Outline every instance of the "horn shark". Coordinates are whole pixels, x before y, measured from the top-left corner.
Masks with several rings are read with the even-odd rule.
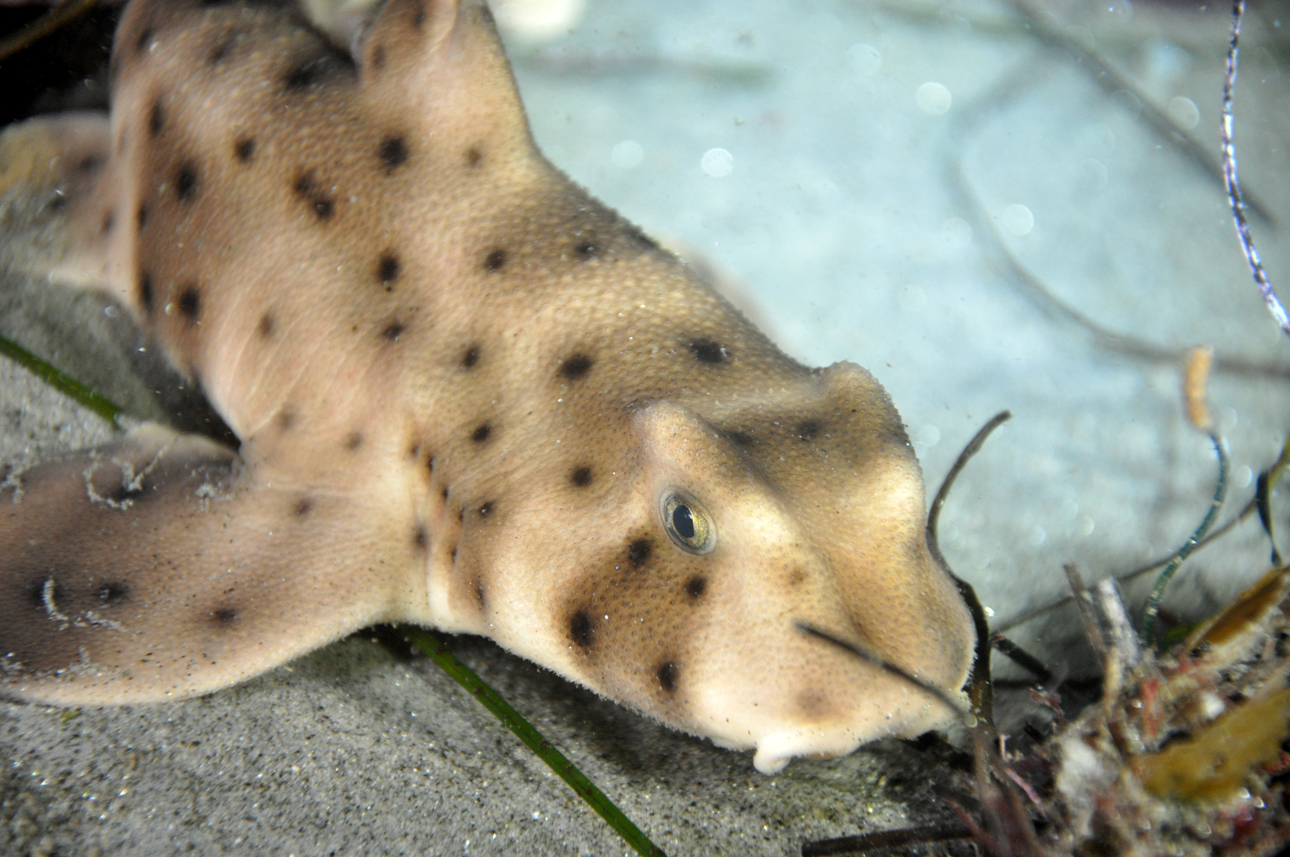
[[[115,295],[237,435],[238,448],[147,424],[114,443],[9,475],[0,492],[0,693],[60,705],[108,705],[183,698],[235,684],[374,622],[408,622],[482,636],[671,727],[755,753],[756,767],[773,773],[795,756],[839,755],[882,736],[911,736],[949,722],[970,667],[976,632],[952,579],[927,549],[922,475],[898,413],[873,375],[849,362],[814,370],[789,359],[687,266],[565,177],[537,151],[490,13],[480,0],[388,0],[343,50],[288,4],[137,0],[126,9],[113,46],[111,115],[75,114],[22,122],[0,136],[0,204],[31,268]],[[943,692],[943,697],[799,632],[802,621],[867,650]]]

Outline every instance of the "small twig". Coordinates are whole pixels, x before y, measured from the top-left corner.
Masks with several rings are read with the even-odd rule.
[[[1238,69],[1238,43],[1245,6],[1244,0],[1234,0],[1232,29],[1226,61],[1220,131],[1224,180],[1239,240],[1255,281],[1271,314],[1284,332],[1290,337],[1290,318],[1269,280],[1254,243],[1245,213],[1246,205],[1239,179],[1233,137],[1233,97]]]
[[[990,639],[992,647],[1021,667],[1032,673],[1041,685],[1047,685],[1052,679],[1052,672],[1037,658],[1000,633],[994,633]]]
[[[1134,631],[1116,579],[1108,577],[1098,581],[1090,592],[1096,609],[1104,641],[1119,660],[1123,671],[1128,672],[1135,668],[1142,660],[1142,654],[1138,639]]]
[[[44,15],[29,24],[11,36],[0,41],[0,61],[5,60],[58,30],[71,21],[88,11],[97,4],[98,0],[64,0]]]
[[[1073,594],[1073,598],[1087,638],[1104,670],[1108,667],[1108,653],[1093,607],[1091,598],[1076,565],[1072,563],[1066,563],[1063,567]]]

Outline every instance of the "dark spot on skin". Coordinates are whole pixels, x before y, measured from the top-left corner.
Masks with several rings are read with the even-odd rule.
[[[696,599],[702,596],[706,590],[706,578],[696,575],[688,580],[685,585],[685,591],[692,599]]]
[[[727,437],[738,446],[745,447],[753,445],[754,439],[747,433],[740,431],[728,432]]]
[[[577,256],[582,262],[595,256],[598,252],[598,248],[594,242],[588,240],[580,243],[575,248]]]
[[[426,529],[422,525],[415,528],[413,541],[416,548],[423,551],[427,548],[429,537]]]
[[[274,331],[275,322],[273,316],[267,313],[261,317],[258,327],[258,332],[261,338],[266,339],[270,338]]]
[[[154,30],[150,27],[145,27],[140,34],[136,44],[136,48],[139,53],[145,52],[151,43],[154,35]]]
[[[222,62],[228,55],[231,50],[234,40],[231,38],[226,38],[213,48],[208,55],[208,64],[212,65],[216,65]]]
[[[302,517],[307,515],[312,511],[313,505],[312,501],[307,498],[300,500],[295,507],[294,512],[297,517]]]
[[[277,422],[281,430],[290,430],[296,423],[296,414],[290,410],[282,410],[277,417]]]
[[[458,553],[458,545],[454,543],[451,553],[451,562],[455,564],[457,559]]]
[[[692,340],[689,346],[695,357],[699,362],[707,364],[718,364],[724,362],[728,357],[725,347],[711,340],[705,339]]]
[[[389,136],[382,141],[378,150],[379,156],[387,171],[391,172],[408,160],[409,153],[406,143],[401,136]]]
[[[240,161],[244,163],[249,162],[255,154],[256,142],[253,138],[240,138],[235,142],[234,149],[235,157]]]
[[[472,146],[465,152],[465,158],[466,162],[469,167],[477,167],[482,158],[482,153],[478,147]]]
[[[49,199],[46,204],[48,209],[53,212],[59,211],[67,207],[69,203],[68,197],[62,191],[55,191],[56,195]]]
[[[195,323],[198,319],[201,304],[200,293],[196,286],[188,286],[181,294],[178,302],[178,306],[182,314],[191,322]]]
[[[148,209],[146,205],[140,205],[137,212],[137,220],[138,226],[141,230],[146,225],[148,218]]]
[[[570,478],[574,485],[580,487],[585,487],[591,484],[592,480],[592,474],[591,467],[577,467],[572,473]]]
[[[370,64],[374,70],[379,71],[384,68],[386,56],[384,46],[378,45],[373,48],[371,55]]]
[[[666,661],[658,666],[656,673],[660,686],[665,692],[670,694],[675,692],[678,669],[677,664],[672,661]]]
[[[428,456],[426,462],[426,468],[429,472],[433,473],[435,465],[435,460],[433,456]]]
[[[412,23],[415,29],[419,30],[423,27],[426,20],[426,13],[423,4],[419,2],[415,4],[416,7],[412,19]]]
[[[481,443],[487,440],[491,433],[491,427],[487,422],[478,426],[471,434],[471,439],[476,443]]]
[[[320,190],[312,172],[300,173],[293,186],[295,192],[310,204],[319,220],[325,220],[331,217],[334,211],[334,201]]]
[[[465,507],[459,508],[458,516],[459,522],[464,522],[465,509]]]
[[[395,342],[399,340],[405,330],[405,326],[398,322],[393,322],[386,327],[382,332],[382,336],[386,341]]]
[[[808,420],[800,424],[797,429],[797,437],[802,440],[811,440],[819,434],[820,430],[820,424],[812,420]]]
[[[115,604],[123,602],[129,599],[130,595],[130,589],[127,583],[119,582],[111,582],[102,586],[96,593],[99,600],[107,604]]]
[[[350,451],[356,450],[363,444],[364,438],[361,432],[355,431],[351,431],[346,437],[344,444],[345,448]]]
[[[591,648],[594,642],[595,630],[591,618],[585,610],[577,610],[571,618],[569,627],[571,640],[583,649]]]
[[[154,295],[151,277],[148,272],[141,272],[139,278],[137,291],[139,303],[145,314],[152,314]]]
[[[791,587],[799,586],[807,578],[805,573],[800,567],[794,567],[788,577],[788,585]]]
[[[486,256],[484,265],[487,271],[496,271],[502,268],[506,260],[506,254],[504,250],[500,249],[493,249]]]
[[[158,137],[165,125],[165,112],[159,100],[153,102],[149,116],[149,133],[153,138]]]
[[[572,381],[577,380],[586,375],[592,366],[593,360],[585,354],[576,354],[564,361],[559,370],[559,374],[566,379]]]
[[[102,222],[101,231],[104,234],[110,233],[114,226],[114,213],[109,211],[105,215]]]
[[[478,514],[482,517],[487,517],[492,513],[494,505],[493,501],[487,501],[478,508]]]
[[[100,159],[93,155],[84,157],[77,165],[76,169],[83,173],[88,173],[97,170],[101,164]]]
[[[460,362],[461,367],[465,369],[469,369],[475,366],[479,359],[479,346],[475,345],[467,349]]]
[[[386,291],[391,291],[393,286],[389,285],[398,278],[400,271],[400,263],[397,257],[390,253],[385,253],[379,258],[377,268],[377,277],[379,282],[386,286]]]
[[[238,618],[238,613],[233,608],[227,607],[222,607],[215,610],[210,614],[215,621],[223,625],[227,625],[235,622]]]
[[[486,609],[487,604],[485,591],[482,583],[477,582],[475,586],[475,592],[476,598],[481,610]]]
[[[628,549],[628,558],[634,568],[640,568],[649,558],[652,552],[652,543],[647,539],[637,539],[630,543]]]
[[[796,700],[799,708],[803,713],[811,717],[819,717],[828,713],[830,708],[826,695],[817,691],[808,689],[799,693]]]
[[[182,202],[190,202],[196,197],[198,181],[196,169],[191,163],[185,163],[180,169],[176,176],[175,184],[177,197]]]
[[[288,92],[296,92],[312,86],[321,80],[332,61],[332,57],[326,56],[311,58],[288,69],[282,78],[283,85]]]
[[[446,502],[448,498],[450,493],[450,487],[446,487],[441,491],[442,500]]]

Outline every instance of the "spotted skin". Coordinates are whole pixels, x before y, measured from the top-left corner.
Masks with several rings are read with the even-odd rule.
[[[0,491],[0,686],[12,697],[69,705],[135,703],[205,693],[238,682],[370,623],[399,620],[481,635],[662,722],[735,748],[757,748],[757,767],[772,772],[797,755],[842,753],[882,735],[912,735],[947,722],[951,712],[924,691],[803,636],[794,625],[803,620],[866,647],[956,696],[970,664],[973,629],[953,584],[926,548],[922,478],[899,416],[875,378],[853,363],[812,370],[791,361],[673,256],[565,178],[537,153],[490,15],[480,2],[389,0],[344,53],[286,5],[137,0],[125,12],[113,50],[111,119],[85,114],[30,121],[0,136],[0,199],[10,205],[9,241],[39,233],[26,264],[114,294],[207,396],[241,442],[236,451],[152,425],[114,444],[11,476]]]

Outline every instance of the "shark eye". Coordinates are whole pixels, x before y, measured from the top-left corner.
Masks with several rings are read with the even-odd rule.
[[[711,552],[715,546],[716,536],[714,523],[706,510],[689,495],[677,489],[670,489],[663,494],[660,512],[663,519],[664,528],[675,543],[684,550],[691,553],[704,554]]]

